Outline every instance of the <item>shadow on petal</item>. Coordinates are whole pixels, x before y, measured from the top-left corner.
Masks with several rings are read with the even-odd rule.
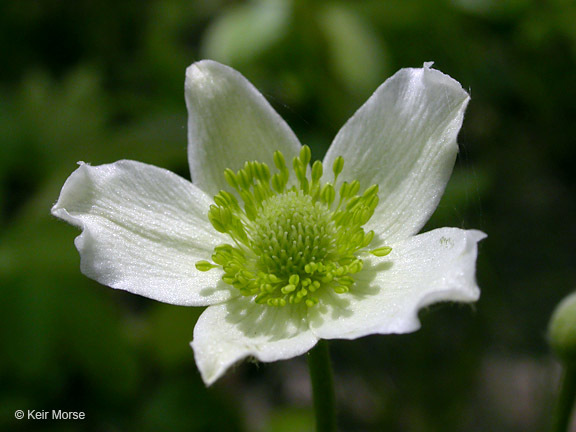
[[[309,330],[307,314],[307,307],[301,304],[282,307],[278,307],[256,304],[250,298],[240,297],[227,303],[226,308],[227,313],[226,322],[233,325],[246,336],[253,339],[263,339],[267,342],[271,342],[285,339],[289,339]]]
[[[219,280],[216,286],[212,286],[203,288],[199,291],[200,297],[210,297],[219,292],[225,291],[229,293],[228,299],[231,299],[239,295],[238,291],[232,287],[221,280]]]
[[[317,309],[310,311],[310,320],[312,327],[319,327],[325,324],[326,321],[333,321],[350,317],[355,313],[351,306],[354,302],[364,300],[372,296],[378,295],[384,287],[376,285],[375,281],[377,273],[383,272],[391,269],[393,265],[393,261],[384,261],[376,263],[366,261],[363,270],[355,276],[356,282],[348,293],[344,294],[337,294],[331,289],[326,289],[320,298],[320,302],[316,307]]]

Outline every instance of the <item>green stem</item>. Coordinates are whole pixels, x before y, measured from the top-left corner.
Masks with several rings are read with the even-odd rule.
[[[559,394],[554,414],[552,432],[569,432],[568,429],[570,425],[571,415],[576,399],[576,364],[571,364],[565,363]]]
[[[308,354],[308,363],[310,374],[312,387],[314,407],[316,422],[316,432],[336,432],[335,401],[333,379],[329,353],[328,342],[322,339]]]

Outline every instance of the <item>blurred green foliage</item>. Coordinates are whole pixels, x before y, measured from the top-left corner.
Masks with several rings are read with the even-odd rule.
[[[89,1],[29,0],[0,3],[0,48],[4,60],[0,78],[0,430],[85,430],[310,431],[312,421],[304,358],[266,365],[242,364],[209,390],[203,387],[188,345],[200,309],[164,305],[100,286],[81,275],[74,245],[75,229],[50,217],[49,209],[78,160],[99,164],[129,158],[161,166],[187,176],[184,88],[184,68],[200,58],[214,58],[238,69],[260,89],[319,159],[340,127],[381,82],[399,68],[434,60],[437,67],[460,81],[473,97],[460,136],[461,151],[455,172],[439,208],[427,227],[454,226],[484,229],[490,236],[481,246],[478,275],[484,296],[474,307],[437,306],[421,314],[423,329],[416,333],[333,343],[341,430],[400,431],[539,431],[548,420],[553,371],[545,342],[546,323],[557,301],[574,288],[576,249],[576,177],[574,173],[576,119],[576,4],[568,0],[456,0],[320,1],[291,0]],[[84,410],[88,419],[82,422],[15,421],[15,409]]]

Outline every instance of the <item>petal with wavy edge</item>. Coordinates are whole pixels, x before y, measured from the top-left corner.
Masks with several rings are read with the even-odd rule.
[[[253,356],[264,362],[271,362],[291,358],[305,353],[316,344],[317,339],[310,331],[306,317],[307,311],[305,306],[300,308],[288,307],[272,307],[255,304],[252,300],[242,297],[221,305],[211,306],[201,315],[194,329],[194,339],[191,345],[194,351],[196,363],[207,386],[223,375],[228,368],[238,361],[248,356]]]
[[[65,182],[58,201],[52,209],[52,214],[82,229],[82,234],[74,241],[81,256],[81,270],[87,276],[105,285],[168,303],[183,305],[206,305],[218,303],[231,298],[231,291],[220,281],[221,273],[217,268],[205,273],[195,269],[195,261],[209,258],[215,245],[225,242],[225,237],[214,231],[206,216],[211,201],[206,194],[184,179],[164,169],[137,162],[124,160],[112,164],[96,166],[82,164]]]
[[[418,233],[438,204],[453,168],[457,150],[456,138],[461,125],[469,97],[458,82],[426,64],[422,69],[402,69],[384,83],[339,131],[324,160],[326,167],[331,167],[335,158],[341,155],[345,160],[341,180],[359,180],[363,188],[378,183],[380,202],[373,217],[366,227],[381,235],[385,242],[395,241]]]
[[[223,173],[226,168],[237,170],[241,168],[245,161],[257,160],[273,167],[273,152],[279,149],[289,161],[299,153],[300,143],[290,128],[270,105],[258,90],[238,72],[231,68],[210,60],[205,60],[193,64],[186,70],[185,94],[188,111],[188,154],[193,183],[208,193],[214,195],[220,190],[228,187],[224,179]]]
[[[487,236],[483,233],[475,230],[467,231],[455,228],[441,228],[408,239],[395,244],[390,255],[380,258],[373,257],[365,259],[365,268],[356,277],[356,285],[349,293],[338,295],[331,292],[326,292],[318,306],[310,310],[311,328],[317,337],[325,339],[353,339],[371,334],[407,333],[419,329],[418,310],[433,303],[443,301],[472,302],[478,300],[480,292],[475,279],[475,271],[478,242]]]

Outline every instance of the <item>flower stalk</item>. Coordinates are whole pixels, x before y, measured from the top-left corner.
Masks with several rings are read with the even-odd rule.
[[[336,432],[335,400],[333,378],[332,368],[330,360],[328,340],[321,340],[308,354],[308,363],[311,381],[316,425],[316,432]]]
[[[553,423],[552,432],[569,432],[570,423],[571,421],[573,408],[576,401],[576,364],[571,364],[565,363],[560,385],[560,390],[553,417]]]
[[[551,349],[560,361],[563,367],[563,374],[561,378],[560,387],[558,397],[553,415],[552,432],[569,432],[570,424],[573,410],[576,400],[576,292],[573,292],[561,301],[554,311],[549,324],[548,333],[548,338]]]

